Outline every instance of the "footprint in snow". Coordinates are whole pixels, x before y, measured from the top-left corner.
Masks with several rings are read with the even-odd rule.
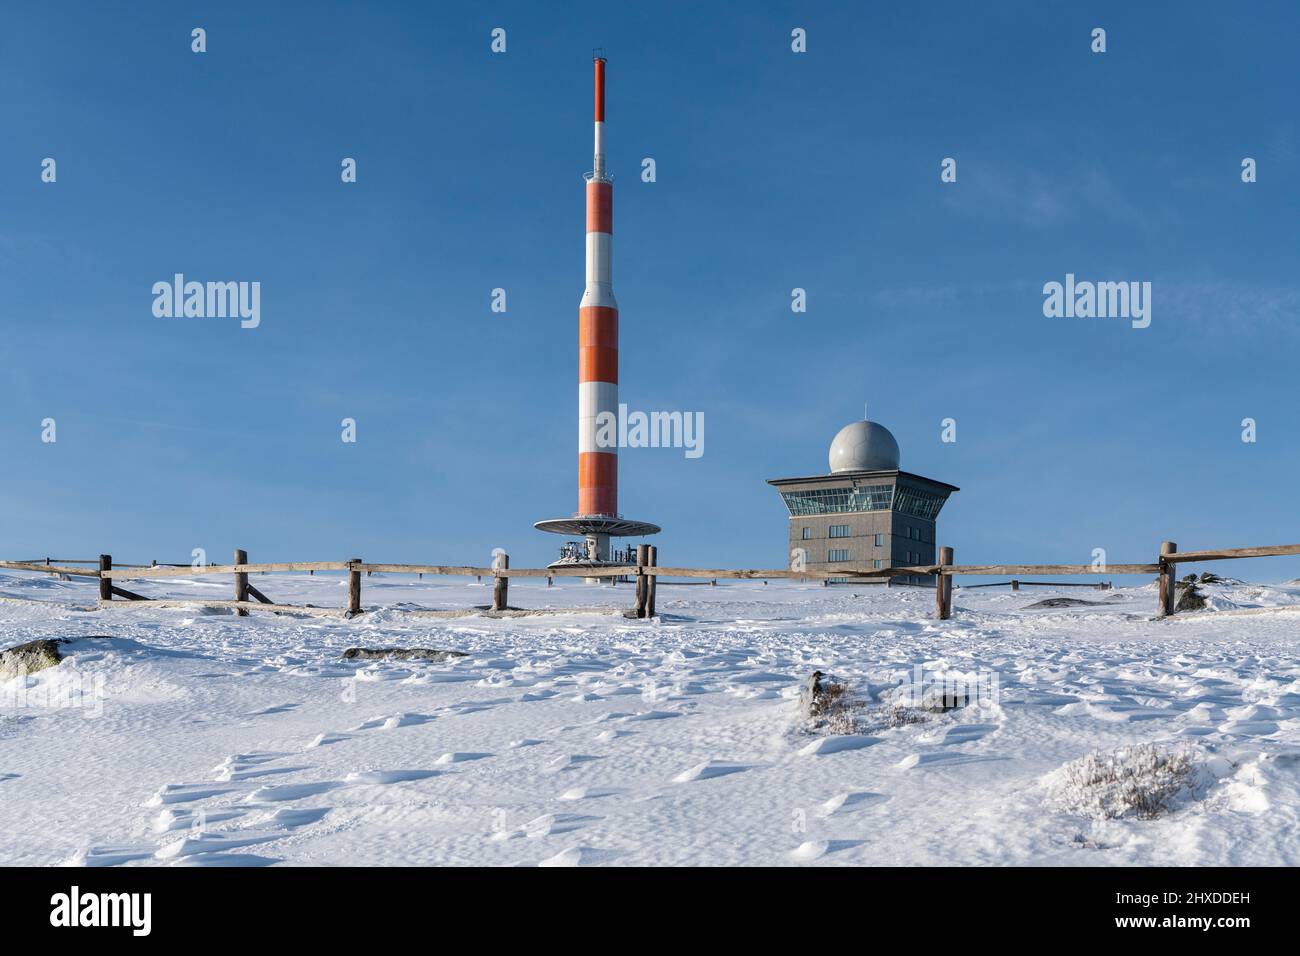
[[[389,730],[401,727],[422,724],[436,719],[431,715],[406,713],[401,713],[389,716],[382,716],[371,718],[350,729],[351,733],[376,729]]]
[[[548,690],[542,690],[538,691],[531,691],[525,693],[519,698],[521,702],[529,702],[546,700],[557,696],[557,692]]]
[[[537,867],[575,867],[581,865],[583,860],[584,849],[580,847],[570,847],[553,856],[539,862]]]
[[[232,792],[239,788],[231,787],[217,787],[201,785],[171,784],[164,784],[156,793],[145,802],[144,807],[158,807],[210,798]]]
[[[436,719],[432,715],[402,713],[388,717],[382,724],[380,729],[389,730],[407,726],[419,725]]]
[[[796,753],[801,756],[826,755],[865,748],[878,743],[881,738],[865,735],[840,734],[820,737],[812,741],[799,749]]]
[[[618,719],[619,723],[661,720],[674,718],[682,716],[680,712],[668,711],[651,710],[623,716]]]
[[[401,770],[377,771],[362,771],[352,772],[346,775],[345,782],[353,784],[366,785],[384,785],[425,779],[439,775],[439,771],[427,770]]]
[[[924,736],[920,740],[925,743],[934,743],[940,745],[949,745],[960,744],[978,740],[997,730],[1000,725],[993,723],[973,723],[969,724],[960,724],[947,727]]]
[[[155,833],[164,833],[191,828],[198,824],[205,826],[216,823],[238,818],[244,815],[244,811],[194,811],[181,809],[163,808],[155,817],[152,828]]]
[[[594,788],[582,786],[568,789],[556,798],[562,801],[573,801],[595,799],[616,795],[619,791],[607,788]]]
[[[250,854],[237,854],[213,852],[184,856],[171,861],[169,865],[177,867],[195,867],[216,868],[220,867],[245,868],[271,866],[281,862],[279,859]]]
[[[498,842],[520,838],[537,839],[548,836],[572,832],[581,828],[591,821],[600,819],[599,817],[571,814],[546,814],[533,819],[519,827],[498,831],[491,835],[490,839]]]
[[[287,752],[266,752],[256,751],[229,755],[223,763],[223,765],[235,763],[244,764],[258,764],[288,756]]]
[[[439,757],[434,763],[438,765],[444,765],[472,761],[494,756],[494,754],[486,752],[446,752]]]
[[[746,766],[724,763],[712,760],[706,760],[678,774],[671,779],[675,783],[685,783],[715,778],[745,771],[751,768]]]
[[[276,810],[259,825],[285,829],[294,829],[318,822],[331,811],[329,807],[323,808],[281,808]]]
[[[574,754],[559,756],[548,763],[540,772],[547,774],[553,774],[565,771],[584,763],[602,759],[601,757],[593,755]]]
[[[197,836],[188,836],[166,843],[153,854],[157,860],[169,860],[209,853],[242,848],[280,838],[282,834],[253,834],[242,836],[219,833],[207,833]]]
[[[536,839],[541,837],[570,832],[580,829],[588,823],[599,818],[577,814],[545,814],[534,819],[523,826],[521,830],[529,839]]]
[[[483,712],[491,710],[494,705],[488,703],[480,704],[464,705],[448,707],[445,712],[456,716],[460,716]]]
[[[290,800],[296,800],[318,795],[340,787],[341,783],[333,781],[322,781],[324,782],[262,786],[250,793],[245,799],[245,803],[258,804],[280,802]]]
[[[808,862],[816,860],[830,853],[837,852],[861,845],[863,841],[845,840],[812,840],[803,843],[789,854],[791,858],[799,862]]]
[[[219,782],[241,781],[255,778],[295,772],[306,769],[306,767],[269,768],[253,767],[238,764],[216,767],[215,780]]]
[[[291,712],[299,707],[300,703],[289,703],[278,705],[245,714],[244,717],[252,717],[273,715],[283,713]]]
[[[152,857],[154,849],[132,846],[104,846],[100,847],[87,847],[78,851],[61,865],[76,867],[104,867],[117,866],[131,862],[146,860]]]
[[[913,753],[897,763],[897,767],[904,769],[959,766],[965,764],[999,761],[1007,759],[1002,757],[966,754],[947,751],[941,752]]]
[[[883,794],[869,791],[849,791],[837,794],[820,805],[820,811],[823,816],[831,816],[841,812],[849,812],[860,809],[870,805],[887,801],[889,797]]]
[[[1233,720],[1219,726],[1219,732],[1230,735],[1251,736],[1267,736],[1278,732],[1279,728],[1277,723],[1267,720]]]

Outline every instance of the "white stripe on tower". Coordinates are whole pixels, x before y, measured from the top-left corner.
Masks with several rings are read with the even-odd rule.
[[[618,309],[612,288],[612,182],[605,171],[604,126],[604,91],[605,59],[595,58],[594,160],[592,173],[586,179],[586,286],[580,305],[579,392],[579,515],[617,515],[617,460],[616,429],[612,429],[615,444],[597,444],[598,416],[605,412],[616,421],[618,402]]]

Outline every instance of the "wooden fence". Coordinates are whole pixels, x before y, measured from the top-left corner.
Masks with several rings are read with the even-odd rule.
[[[493,597],[491,605],[473,609],[445,610],[410,609],[404,613],[449,617],[481,613],[496,616],[591,611],[587,608],[523,610],[507,605],[510,578],[546,578],[549,584],[556,577],[607,578],[613,584],[630,577],[635,579],[635,602],[627,617],[654,618],[657,584],[660,577],[683,578],[715,582],[722,579],[762,580],[783,579],[816,580],[845,579],[865,581],[903,576],[935,576],[936,618],[950,619],[952,607],[952,578],[958,575],[1023,575],[1158,574],[1159,616],[1166,617],[1176,613],[1176,566],[1185,563],[1300,554],[1300,544],[1179,552],[1174,542],[1162,542],[1158,559],[1154,564],[1062,565],[956,565],[952,547],[938,548],[938,564],[887,568],[844,565],[827,570],[749,569],[707,569],[658,566],[656,546],[638,545],[635,565],[596,567],[509,568],[509,555],[500,554],[498,566],[367,563],[360,558],[330,562],[248,563],[246,551],[236,550],[231,565],[115,565],[110,555],[100,555],[95,569],[73,566],[97,562],[75,561],[0,561],[0,569],[25,570],[99,579],[99,607],[202,607],[232,608],[240,617],[255,609],[276,612],[353,617],[364,612],[361,602],[363,573],[384,572],[424,575],[492,577]],[[247,580],[250,573],[319,571],[347,571],[349,584],[346,608],[329,608],[275,603]],[[186,600],[148,598],[119,586],[118,581],[184,577],[225,573],[235,576],[232,600]]]

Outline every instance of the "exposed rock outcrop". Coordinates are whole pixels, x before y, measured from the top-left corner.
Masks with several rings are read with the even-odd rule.
[[[435,662],[444,662],[451,659],[468,656],[466,652],[425,648],[366,648],[354,647],[346,650],[342,657],[347,660],[381,660],[385,659],[404,660],[421,660]]]
[[[1067,597],[1055,597],[1042,600],[1026,606],[1026,609],[1057,608],[1063,608],[1087,606],[1102,606],[1107,603]]]
[[[63,658],[58,646],[62,642],[57,640],[41,639],[0,651],[0,680],[8,680],[17,676],[30,674],[59,664]]]
[[[1191,580],[1183,582],[1176,582],[1176,596],[1175,613],[1180,612],[1205,609],[1207,606],[1206,597]],[[1195,580],[1194,574],[1191,579]]]

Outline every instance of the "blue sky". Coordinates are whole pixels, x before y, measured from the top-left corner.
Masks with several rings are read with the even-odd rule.
[[[1293,4],[962,3],[348,4],[8,4],[0,20],[0,298],[7,385],[0,424],[7,469],[0,490],[2,555],[185,561],[196,546],[222,561],[239,545],[256,560],[482,561],[503,546],[517,567],[550,561],[560,540],[530,526],[576,508],[576,319],[583,281],[583,172],[590,167],[591,48],[608,53],[608,163],[616,177],[615,285],[621,308],[621,399],[635,408],[704,412],[704,457],[659,448],[623,451],[620,510],[662,524],[661,563],[752,567],[784,564],[786,512],[766,478],[824,472],[829,439],[866,405],[900,440],[904,468],[962,486],[940,517],[940,537],[964,562],[1085,562],[1102,546],[1112,562],[1149,562],[1165,537],[1187,549],[1291,542],[1300,429],[1296,416],[1298,174]],[[244,331],[235,320],[155,318],[151,285],[178,272],[194,279],[261,281],[262,326]],[[1152,282],[1152,323],[1043,317],[1042,285],[1065,277]],[[1229,568],[1256,578],[1296,577],[1300,561],[1280,559]],[[357,158],[359,182],[340,183],[342,157]],[[940,160],[957,158],[958,182],[940,183]],[[208,53],[190,52],[192,27],[208,30]],[[791,28],[807,29],[808,53],[790,52]],[[490,53],[491,28],[507,29],[507,53]],[[340,442],[341,418],[357,419],[358,442]],[[1108,30],[1106,54],[1089,52],[1094,26]],[[1258,183],[1240,182],[1244,156],[1258,160]],[[807,289],[808,312],[791,313],[791,288]],[[58,160],[57,184],[38,177],[45,156]],[[644,156],[657,160],[657,183],[639,181]],[[507,289],[507,313],[489,311],[494,287]],[[958,442],[939,441],[945,417],[958,420]],[[1258,420],[1258,442],[1240,441],[1245,416]],[[43,418],[57,420],[57,443],[40,442]]]

